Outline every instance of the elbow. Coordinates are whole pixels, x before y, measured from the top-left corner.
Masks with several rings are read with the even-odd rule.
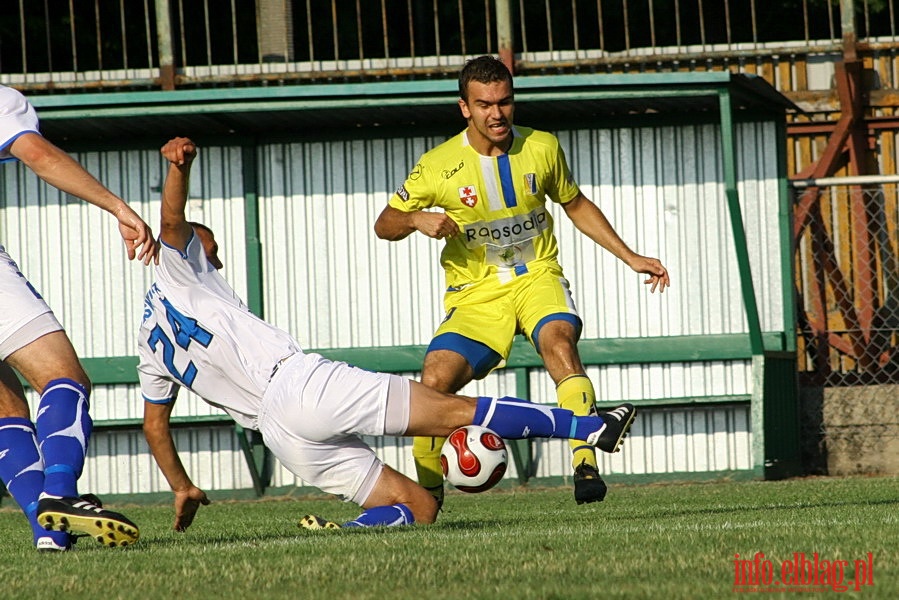
[[[391,230],[391,228],[385,225],[380,221],[380,220],[375,223],[374,228],[374,232],[377,238],[388,241],[396,241],[402,238],[401,236],[397,236],[395,232]]]
[[[142,427],[145,438],[149,441],[157,440],[168,435],[169,429],[168,422],[154,419],[149,419],[145,418]]]

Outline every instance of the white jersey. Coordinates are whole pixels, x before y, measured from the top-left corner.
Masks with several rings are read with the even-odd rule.
[[[138,341],[140,362],[138,368],[142,393],[145,400],[154,404],[174,401],[179,386],[187,387],[212,405],[223,409],[241,426],[258,430],[257,420],[263,395],[279,361],[302,351],[298,342],[287,333],[253,315],[230,286],[208,262],[200,239],[194,234],[187,246],[186,253],[161,243],[155,281],[145,297],[144,313]]]
[[[35,109],[22,94],[15,89],[0,85],[0,162],[16,160],[9,151],[9,147],[15,139],[25,133],[39,133],[39,121]]]
[[[27,280],[3,246],[0,246],[0,360],[5,360],[12,353],[46,334],[63,329],[49,307],[37,291]],[[0,163],[17,160],[10,152],[11,145],[20,136],[27,133],[39,134],[39,121],[35,110],[25,97],[15,89],[0,85]]]

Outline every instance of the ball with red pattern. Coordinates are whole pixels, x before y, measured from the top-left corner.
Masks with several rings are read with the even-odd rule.
[[[440,459],[444,476],[448,482],[461,491],[471,493],[483,492],[495,486],[502,478],[506,472],[508,461],[507,449],[501,437],[491,430],[481,426],[469,425],[455,430],[446,439],[442,448]]]

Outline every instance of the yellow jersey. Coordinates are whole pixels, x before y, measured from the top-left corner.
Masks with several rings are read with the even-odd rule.
[[[508,153],[494,157],[480,155],[470,145],[465,131],[425,153],[402,185],[389,200],[389,205],[403,212],[411,212],[431,208],[440,208],[458,224],[461,234],[448,240],[441,254],[441,263],[446,273],[446,283],[449,289],[457,289],[494,275],[501,284],[529,271],[528,265],[536,261],[555,263],[558,252],[551,216],[546,207],[546,198],[564,205],[579,194],[557,137],[549,133],[522,127],[512,127],[513,141]]]

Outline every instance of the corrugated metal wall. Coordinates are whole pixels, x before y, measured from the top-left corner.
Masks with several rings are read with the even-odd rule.
[[[438,265],[439,243],[417,234],[397,244],[378,240],[371,231],[374,220],[420,154],[441,140],[421,138],[268,144],[257,149],[265,317],[295,335],[308,348],[426,344],[442,315],[443,277]],[[638,276],[576,231],[560,209],[555,209],[563,264],[585,324],[584,338],[743,333],[747,329],[722,182],[719,129],[715,124],[648,128],[592,129],[558,134],[583,191],[601,206],[624,239],[641,253],[661,257],[672,274],[673,287],[663,295],[650,295]],[[4,202],[0,224],[3,242],[66,324],[82,357],[132,355],[143,295],[152,271],[125,261],[113,219],[84,204],[58,197],[20,167],[0,169]],[[701,472],[751,468],[749,406],[644,409],[622,454],[603,458],[607,473]],[[779,330],[784,322],[778,220],[777,137],[774,123],[737,126],[740,191],[763,330]],[[205,147],[193,173],[188,216],[215,229],[230,282],[244,296],[247,288],[242,149]],[[590,367],[600,400],[677,398],[751,393],[751,368],[747,361]],[[166,490],[138,432],[96,432],[82,487],[96,492],[131,493]],[[210,489],[247,488],[253,484],[237,443],[228,427],[178,431],[178,445],[197,484]],[[91,171],[134,204],[152,225],[158,223],[159,193],[165,167],[155,150],[79,155]],[[136,386],[98,386],[92,400],[94,420],[140,417],[142,408]],[[561,441],[538,443],[538,476],[568,475],[567,450]],[[498,372],[462,391],[470,394],[515,395],[517,383],[513,372]],[[372,440],[385,461],[407,473],[413,473],[406,441]],[[538,402],[555,403],[551,381],[540,369],[529,375],[530,396]],[[210,408],[185,393],[175,415],[212,414]],[[278,467],[272,485],[294,485],[293,476]]]
[[[424,139],[292,144],[264,147],[261,160],[266,169],[260,194],[266,289],[266,317],[293,332],[305,346],[318,348],[426,343],[442,316],[442,273],[437,266],[441,243],[417,234],[395,244],[377,240],[371,229],[375,219],[422,152],[438,140]],[[581,188],[604,210],[624,239],[639,253],[662,257],[673,276],[673,288],[663,296],[648,294],[641,277],[575,230],[560,208],[554,206],[562,263],[573,286],[575,301],[585,321],[585,338],[732,333],[747,331],[728,214],[725,206],[719,153],[703,151],[721,145],[716,125],[561,132],[560,138]],[[740,190],[763,328],[777,331],[783,322],[778,221],[779,193],[775,157],[777,152],[774,124],[740,126]]]

